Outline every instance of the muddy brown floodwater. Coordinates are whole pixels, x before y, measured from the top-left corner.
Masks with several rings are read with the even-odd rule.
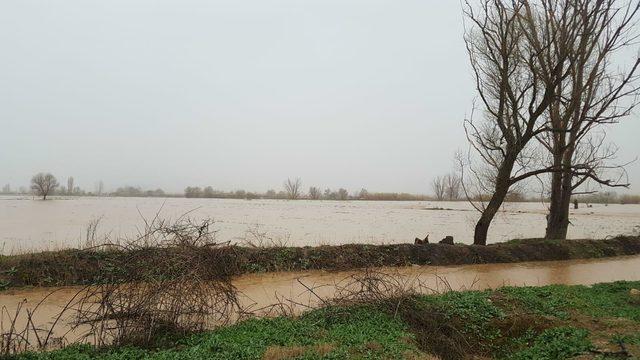
[[[111,240],[134,236],[143,226],[142,216],[151,220],[160,209],[160,218],[169,220],[177,218],[186,213],[194,219],[213,218],[219,241],[240,242],[248,231],[256,229],[293,246],[313,246],[322,244],[369,243],[401,243],[412,242],[416,236],[424,237],[428,232],[433,240],[452,234],[456,242],[471,243],[478,214],[467,202],[389,201],[312,201],[209,199],[163,198],[103,198],[89,197],[55,198],[45,201],[22,197],[0,196],[0,253],[7,254],[72,247],[82,247],[86,242],[86,229],[92,220],[101,218],[96,237],[108,236]],[[583,205],[577,210],[571,210],[570,238],[602,238],[615,235],[640,233],[640,205],[598,204],[588,207]],[[489,242],[496,242],[519,238],[544,237],[546,208],[542,203],[506,203],[490,227]]]
[[[592,260],[581,260],[452,266],[419,266],[396,268],[378,268],[377,271],[392,275],[396,275],[406,283],[419,285],[421,290],[426,293],[436,291],[495,288],[503,286],[539,286],[552,284],[585,285],[622,280],[640,281],[640,256],[630,256]],[[340,286],[358,271],[338,272],[308,271],[242,275],[233,282],[242,295],[243,305],[252,309],[259,309],[283,300],[293,306],[296,312],[321,304],[316,294],[323,298],[330,298]],[[24,308],[32,308],[48,295],[34,315],[35,323],[47,326],[81,287],[66,287],[64,288],[36,288],[8,290],[0,293],[0,306],[3,310],[3,321],[6,321],[6,313],[14,313],[19,304],[24,301]],[[74,341],[83,329],[67,334],[67,341]],[[58,336],[68,330],[68,325],[57,327],[56,332]],[[316,288],[314,296],[305,287]]]

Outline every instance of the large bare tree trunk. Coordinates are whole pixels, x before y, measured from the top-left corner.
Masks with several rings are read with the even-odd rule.
[[[571,193],[570,184],[568,189],[565,188],[566,179],[571,179],[571,175],[568,173],[563,182],[563,191],[559,201],[556,202],[556,207],[549,214],[545,238],[548,239],[566,239],[568,230],[569,220],[569,213]]]
[[[566,178],[571,174],[563,171],[556,171],[551,174],[551,184],[549,214],[547,216],[547,225],[545,235],[545,239],[562,239],[566,238],[568,222],[568,207],[566,215],[562,210],[563,208],[565,190],[567,190],[564,186]],[[552,166],[557,170],[572,170],[563,168],[566,151],[566,127],[560,114],[560,105],[558,100],[556,99],[550,109],[550,116],[553,130],[550,135],[552,139],[552,155],[553,161]],[[558,94],[562,92],[560,84],[557,89]],[[566,222],[567,226],[563,226]]]
[[[570,173],[564,173],[562,178],[557,197],[552,199],[547,221],[547,225],[545,237],[547,239],[566,239],[568,230],[570,201],[572,192],[571,187],[571,181],[572,177]]]
[[[560,165],[563,171],[553,173],[552,178],[552,187],[551,202],[547,221],[547,225],[545,239],[566,239],[567,237],[569,222],[569,213],[571,197],[573,193],[573,180],[572,161],[574,149],[572,145],[574,136],[569,137],[570,146],[566,147],[564,138],[556,142],[565,150],[560,154],[554,154],[554,166],[560,158]]]
[[[561,185],[563,180],[561,171],[556,173],[552,174],[549,213],[547,216],[547,224],[545,238],[550,239],[557,239],[559,235],[558,227],[560,227],[562,222],[561,210],[562,187]]]

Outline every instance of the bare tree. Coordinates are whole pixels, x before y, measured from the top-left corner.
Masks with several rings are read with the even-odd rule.
[[[474,231],[474,244],[485,245],[490,224],[504,201],[512,185],[537,174],[531,170],[531,164],[536,155],[526,151],[530,142],[550,128],[544,116],[553,99],[554,90],[568,74],[563,66],[568,54],[562,50],[556,51],[552,47],[554,39],[563,39],[575,37],[578,31],[569,26],[558,29],[551,26],[554,17],[562,18],[570,24],[575,20],[570,17],[568,8],[557,8],[555,12],[547,12],[531,7],[529,0],[483,0],[478,10],[467,2],[464,12],[472,27],[464,37],[475,79],[477,92],[483,108],[483,121],[479,124],[472,118],[465,120],[465,129],[469,143],[481,160],[482,166],[469,169],[478,182],[484,183],[483,188],[491,190],[489,201],[481,207],[475,207],[482,212]]]
[[[359,193],[358,195],[358,199],[363,200],[368,200],[369,198],[369,193],[367,189],[363,188],[362,188]]]
[[[203,196],[203,192],[201,188],[199,187],[187,187],[185,190],[185,197],[190,198],[199,198]]]
[[[67,193],[68,195],[72,195],[74,190],[74,178],[71,176],[69,176],[67,182]]]
[[[445,192],[447,197],[449,201],[458,200],[460,197],[461,180],[458,175],[454,173],[450,173],[444,177],[444,181],[443,181],[445,188]]]
[[[338,197],[338,196],[337,192],[333,191],[329,188],[325,188],[323,196],[324,196],[324,199],[332,200],[336,200]]]
[[[215,196],[215,192],[213,188],[210,186],[208,186],[203,189],[203,191],[202,196],[206,198],[212,198]]]
[[[48,173],[38,173],[32,177],[31,182],[31,189],[38,195],[43,197],[43,200],[46,200],[47,196],[55,190],[59,185],[58,181],[52,174]]]
[[[289,178],[284,183],[284,188],[288,199],[293,200],[298,199],[300,196],[300,191],[302,184],[300,178],[295,178],[297,179],[293,180]]]
[[[104,190],[104,182],[101,180],[100,180],[97,185],[96,188],[96,193],[99,197],[100,196],[103,194]]]
[[[349,196],[347,190],[343,188],[340,188],[338,191],[338,199],[341,200],[347,200]]]
[[[309,198],[313,200],[319,200],[321,197],[321,190],[317,187],[313,186],[309,188]]]
[[[638,1],[621,2],[611,1],[579,1],[557,0],[545,3],[547,11],[554,11],[557,6],[568,7],[570,15],[576,19],[572,24],[580,35],[571,41],[553,40],[554,50],[568,54],[566,67],[570,75],[555,88],[555,94],[548,115],[552,130],[539,136],[540,143],[551,153],[551,160],[548,168],[540,171],[552,170],[549,215],[547,219],[546,239],[566,239],[569,222],[569,212],[571,197],[581,185],[588,181],[607,187],[629,187],[623,165],[612,163],[618,149],[605,143],[607,125],[618,123],[620,119],[627,117],[638,103],[639,88],[637,72],[640,61],[637,51],[629,58],[630,66],[623,71],[613,59],[616,54],[633,45],[636,37],[635,26],[640,5]],[[552,25],[559,28],[567,25],[562,19],[552,18]]]
[[[438,176],[432,180],[432,189],[437,200],[440,201],[444,200],[446,192],[446,187],[445,180],[442,176]]]

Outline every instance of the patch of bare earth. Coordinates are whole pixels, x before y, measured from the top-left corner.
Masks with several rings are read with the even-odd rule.
[[[323,356],[334,350],[336,346],[333,344],[319,344],[311,346],[271,346],[267,348],[262,358],[264,360],[280,360],[291,359],[310,353]]]
[[[621,339],[627,336],[637,336],[640,332],[640,323],[629,319],[610,317],[598,318],[577,314],[573,314],[570,320],[566,321],[566,325],[572,326],[589,330],[589,338],[595,347],[590,354],[583,354],[576,359],[589,359],[602,358],[603,356],[612,357],[640,359],[640,346],[626,343],[622,341],[617,341],[614,339]]]

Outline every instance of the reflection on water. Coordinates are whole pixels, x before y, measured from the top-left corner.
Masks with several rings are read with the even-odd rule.
[[[503,286],[537,286],[553,284],[584,285],[621,280],[640,281],[640,255],[596,260],[580,260],[522,263],[512,264],[491,264],[433,267],[429,266],[420,266],[377,269],[385,273],[396,275],[409,282],[420,283],[423,292],[444,291],[450,288],[454,290],[495,288]],[[296,312],[305,310],[307,305],[314,306],[320,303],[316,295],[326,299],[331,297],[340,284],[358,271],[338,272],[309,271],[307,272],[288,272],[244,275],[234,280],[234,284],[242,294],[243,306],[253,309],[259,309],[286,299]],[[80,288],[75,286],[65,288],[37,288],[8,290],[0,293],[0,307],[10,313],[14,312],[19,303],[26,300],[26,307],[32,308],[48,295],[41,305],[34,318],[36,324],[49,324]],[[67,340],[72,341],[83,331],[67,334]],[[56,332],[65,333],[69,326],[61,326]],[[306,290],[309,286],[315,288],[315,296]]]
[[[81,246],[89,223],[96,218],[102,218],[98,231],[99,237],[108,234],[113,238],[135,235],[142,224],[141,215],[151,219],[161,207],[161,217],[170,220],[187,213],[196,220],[213,217],[220,241],[236,241],[244,236],[247,231],[257,226],[274,237],[288,239],[291,246],[352,243],[411,243],[415,237],[430,234],[433,240],[452,234],[457,242],[471,243],[474,223],[478,215],[466,202],[380,202],[358,201],[311,201],[208,199],[160,198],[72,198],[46,201],[0,197],[0,251],[5,253]],[[569,230],[570,238],[601,238],[613,235],[634,233],[640,223],[640,205],[595,205],[591,208],[584,207],[572,211],[572,225]],[[543,237],[545,226],[545,206],[538,203],[510,203],[505,206],[492,225],[489,236],[490,241],[502,241],[515,238]]]

